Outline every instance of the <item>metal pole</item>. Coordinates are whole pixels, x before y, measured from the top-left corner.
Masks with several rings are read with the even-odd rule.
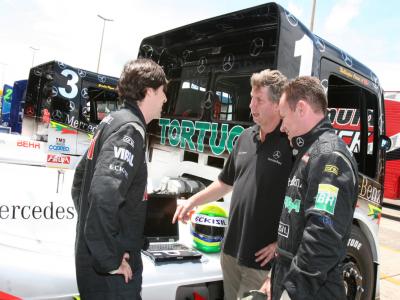
[[[314,23],[315,13],[316,4],[316,0],[313,0],[312,12],[311,17],[310,27],[310,31],[313,32]]]
[[[97,68],[97,74],[99,71],[100,61],[101,57],[102,47],[104,35],[106,21],[113,21],[112,19],[108,19],[101,16],[102,15],[96,15],[103,20],[103,28],[102,32],[100,48],[99,53]]]
[[[32,66],[31,67],[35,66],[34,65],[35,52],[41,49],[30,46],[30,49],[34,50],[33,51],[32,62]]]

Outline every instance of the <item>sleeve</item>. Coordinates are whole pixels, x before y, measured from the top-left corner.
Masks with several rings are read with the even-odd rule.
[[[98,272],[105,273],[118,268],[121,262],[124,248],[118,241],[119,225],[119,207],[123,204],[128,190],[139,168],[143,167],[143,162],[145,158],[145,153],[143,149],[143,139],[140,133],[131,125],[127,124],[105,140],[98,154],[93,176],[88,196],[88,201],[90,204],[85,225],[84,233],[87,244],[94,259],[94,267]]]
[[[241,135],[235,144],[232,151],[229,156],[223,168],[218,177],[219,180],[228,185],[233,186],[233,185],[235,178],[235,161],[236,153],[237,153],[241,138]]]
[[[305,229],[298,250],[293,259],[287,276],[284,283],[285,288],[292,299],[314,299],[316,294],[327,278],[328,272],[338,265],[345,255],[344,238],[347,234],[352,221],[357,194],[357,178],[348,158],[339,152],[333,152],[310,158],[307,182],[308,188],[305,201]],[[301,297],[296,291],[296,287],[301,287]]]
[[[71,192],[72,199],[76,210],[79,215],[80,201],[80,195],[82,187],[83,178],[85,170],[86,164],[86,151],[85,153],[82,157],[75,170]]]

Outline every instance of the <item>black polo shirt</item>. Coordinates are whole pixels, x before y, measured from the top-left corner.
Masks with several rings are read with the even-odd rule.
[[[292,167],[292,151],[286,134],[280,133],[280,125],[272,132],[267,135],[262,144],[259,137],[260,126],[256,125],[245,130],[238,139],[222,171],[219,176],[219,180],[233,187],[229,216],[229,225],[225,236],[223,252],[237,258],[239,264],[256,269],[269,269],[269,265],[263,268],[255,260],[255,253],[269,244],[277,240],[278,225],[289,175]]]

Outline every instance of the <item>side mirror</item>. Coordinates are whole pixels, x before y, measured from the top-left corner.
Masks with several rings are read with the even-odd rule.
[[[381,135],[383,136],[380,136],[379,141],[379,145],[380,149],[385,150],[383,151],[387,151],[391,148],[392,144],[391,139],[385,135]]]

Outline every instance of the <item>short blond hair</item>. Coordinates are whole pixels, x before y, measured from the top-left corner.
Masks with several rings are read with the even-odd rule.
[[[251,77],[250,81],[253,88],[269,87],[269,94],[272,101],[278,103],[281,96],[283,89],[287,82],[287,78],[279,70],[275,70],[266,69],[258,73],[254,73]]]

